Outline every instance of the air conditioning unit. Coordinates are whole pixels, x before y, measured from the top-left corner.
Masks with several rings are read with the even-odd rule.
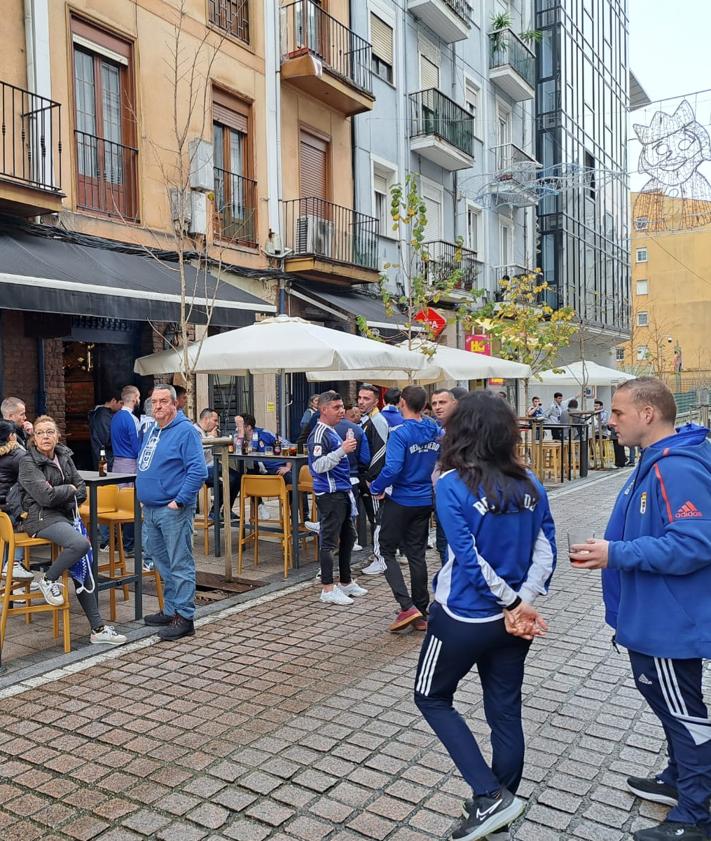
[[[174,225],[184,231],[188,230],[191,219],[192,208],[191,195],[189,190],[174,188],[169,188],[169,196],[171,215],[171,219]]]
[[[207,235],[207,197],[205,193],[193,189],[190,194],[191,206],[190,220],[188,228],[190,234]]]
[[[200,139],[194,139],[189,142],[190,180],[190,188],[208,193],[214,190],[213,144],[208,141]]]
[[[305,254],[315,254],[325,256],[331,256],[334,227],[331,221],[318,216],[307,215],[296,218],[296,253]]]

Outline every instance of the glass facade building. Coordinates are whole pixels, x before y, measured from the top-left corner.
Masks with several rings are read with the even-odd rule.
[[[626,0],[535,0],[535,27],[540,33],[537,57],[536,153],[545,173],[559,176],[559,190],[539,202],[540,264],[550,288],[551,305],[571,305],[587,325],[619,335],[629,330],[629,251],[627,154],[628,68],[628,21]]]

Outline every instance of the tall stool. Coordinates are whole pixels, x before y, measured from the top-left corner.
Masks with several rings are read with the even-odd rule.
[[[313,478],[307,465],[302,465],[299,472],[297,490],[301,493],[307,494],[311,496],[310,516],[312,521],[316,521],[317,515],[317,506],[316,497],[313,491]],[[303,507],[299,505],[298,519],[299,525],[299,539],[304,545],[304,549],[307,540],[311,539],[314,547],[314,560],[318,560],[318,534],[307,529],[304,524]]]
[[[255,566],[259,565],[259,552],[260,526],[258,499],[279,499],[279,519],[280,531],[273,532],[279,537],[282,547],[284,566],[284,577],[287,577],[291,558],[289,498],[285,482],[282,476],[243,475],[241,482],[240,505],[240,518],[238,544],[238,575],[242,574],[244,546],[254,543],[254,556]],[[246,535],[246,499],[249,499],[250,509],[250,532]]]
[[[209,551],[209,529],[214,524],[209,515],[210,509],[210,493],[211,489],[209,485],[204,483],[199,494],[200,509],[196,514],[194,522],[194,528],[203,531],[203,552],[206,556]]]

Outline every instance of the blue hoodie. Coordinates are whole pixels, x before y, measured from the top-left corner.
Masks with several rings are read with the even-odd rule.
[[[545,490],[536,477],[530,474],[539,499],[534,503],[529,501],[519,510],[492,513],[485,495],[473,493],[456,471],[447,471],[436,484],[436,514],[448,540],[448,560],[434,578],[434,598],[452,618],[466,622],[492,621],[502,617],[503,608],[513,603],[517,595],[530,604],[538,596],[546,593],[555,565],[556,555],[555,528]]]
[[[156,423],[143,440],[138,460],[136,486],[138,498],[146,507],[164,507],[174,500],[185,505],[195,505],[197,495],[207,476],[207,469],[199,434],[185,415],[180,411],[170,424],[161,429]]]
[[[688,423],[674,434],[644,449],[636,469],[618,496],[604,537],[609,540],[608,567],[602,574],[607,623],[616,629],[617,640],[628,649],[654,657],[684,659],[711,658],[711,492],[711,444],[707,439],[708,429]]]
[[[371,493],[377,496],[392,486],[391,499],[404,507],[433,506],[432,474],[439,456],[441,438],[439,426],[430,418],[425,417],[420,420],[407,419],[400,425],[391,429],[387,439],[385,465],[371,485]]]

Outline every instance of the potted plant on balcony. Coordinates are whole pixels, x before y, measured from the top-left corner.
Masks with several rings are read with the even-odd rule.
[[[508,44],[506,37],[506,31],[511,30],[512,24],[512,19],[510,13],[501,13],[491,17],[491,26],[490,41],[492,53],[495,57],[497,53],[506,51]],[[522,41],[529,45],[535,44],[540,42],[543,34],[537,30],[528,30],[520,33],[518,36]]]

